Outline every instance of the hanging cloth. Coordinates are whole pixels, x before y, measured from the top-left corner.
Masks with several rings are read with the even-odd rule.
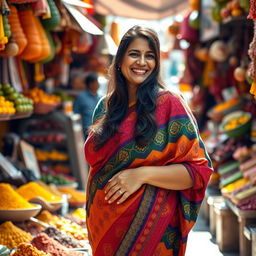
[[[18,69],[16,59],[15,57],[8,57],[8,63],[9,75],[9,79],[12,85],[18,92],[22,92],[23,90],[21,81],[19,71],[18,73]]]
[[[250,19],[256,20],[256,1],[254,0],[250,0],[250,7],[249,14],[247,18]]]

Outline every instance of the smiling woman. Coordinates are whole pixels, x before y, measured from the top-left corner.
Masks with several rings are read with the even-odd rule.
[[[87,189],[87,199],[86,206],[89,237],[94,256],[132,255],[141,256],[159,255],[164,256],[184,256],[188,234],[195,222],[212,169],[211,162],[200,137],[197,124],[191,112],[181,97],[165,90],[160,78],[160,47],[157,35],[152,29],[136,26],[126,32],[121,41],[112,65],[110,69],[109,92],[106,97],[101,99],[96,107],[90,132],[85,144],[85,155],[90,167]]]

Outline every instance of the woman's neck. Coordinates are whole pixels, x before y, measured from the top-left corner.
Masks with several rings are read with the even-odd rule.
[[[128,95],[129,93],[129,104],[136,101],[137,99],[137,88],[129,88]]]

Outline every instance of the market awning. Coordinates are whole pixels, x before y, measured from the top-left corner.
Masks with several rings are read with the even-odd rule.
[[[157,20],[183,12],[188,9],[188,0],[94,0],[94,7],[96,12],[103,15],[111,15],[124,17],[141,19],[150,20]]]
[[[80,12],[78,8],[81,7],[87,7],[87,4],[84,3],[78,0],[71,0],[73,1],[67,0],[62,0],[62,1],[64,5],[82,29],[86,32],[93,35],[102,35],[103,33],[103,31],[94,24],[93,21],[88,18],[81,12]]]

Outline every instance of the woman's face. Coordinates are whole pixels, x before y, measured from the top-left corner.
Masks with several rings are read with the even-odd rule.
[[[127,83],[130,88],[136,87],[148,78],[153,71],[155,67],[156,63],[155,58],[156,57],[154,51],[150,48],[147,40],[143,38],[137,38],[132,41],[127,50],[124,56],[123,60],[121,64],[121,71],[126,80]]]

